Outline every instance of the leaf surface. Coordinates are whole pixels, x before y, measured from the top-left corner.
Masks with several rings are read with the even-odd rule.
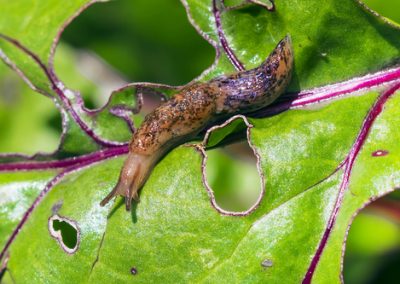
[[[209,140],[176,147],[157,164],[141,192],[141,202],[135,205],[131,213],[126,213],[119,198],[113,205],[102,208],[97,204],[115,184],[127,149],[126,144],[140,103],[140,94],[165,92],[168,97],[177,91],[176,87],[154,84],[132,84],[115,91],[105,107],[94,112],[87,111],[83,106],[80,95],[64,86],[53,72],[51,46],[66,21],[86,5],[86,1],[72,1],[67,6],[51,0],[28,9],[21,3],[0,3],[6,9],[0,21],[0,46],[4,61],[23,72],[33,87],[58,103],[64,116],[65,138],[58,155],[77,157],[54,160],[20,159],[0,165],[0,191],[7,195],[0,205],[0,244],[6,244],[10,235],[12,242],[1,254],[7,267],[6,279],[11,278],[18,282],[87,282],[94,283],[125,282],[232,282],[277,283],[284,279],[289,283],[332,283],[340,282],[342,253],[348,227],[354,215],[369,202],[400,187],[400,149],[398,144],[400,69],[395,67],[400,55],[400,31],[355,1],[274,1],[275,9],[268,11],[269,0],[242,6],[240,1],[227,1],[225,8],[221,1],[183,1],[192,25],[217,49],[216,62],[198,80],[204,80],[245,68],[257,67],[285,34],[291,34],[295,55],[294,77],[288,91],[277,103],[247,118],[248,143],[254,151],[264,187],[253,209],[239,217],[237,212],[223,211],[212,201],[212,189],[204,187],[205,172],[201,170],[205,163],[207,150],[221,144],[237,133],[246,129],[246,125],[236,120],[222,128],[207,131]],[[50,233],[52,224],[48,219],[55,215],[77,225],[78,244],[76,253],[68,254]],[[12,228],[18,221],[6,222],[17,208],[21,212],[14,220],[20,220],[21,230],[14,240]],[[27,209],[40,191],[38,202]],[[19,21],[17,15],[24,16],[25,22]],[[42,27],[50,27],[45,35]],[[12,30],[9,23],[16,25]],[[40,21],[34,21],[40,14]]]

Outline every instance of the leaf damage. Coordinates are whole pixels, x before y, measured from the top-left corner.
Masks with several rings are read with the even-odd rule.
[[[263,198],[265,194],[265,180],[263,172],[261,166],[260,155],[258,152],[256,147],[252,144],[251,139],[251,129],[253,126],[244,115],[236,115],[226,121],[222,124],[211,127],[206,133],[202,143],[193,145],[200,153],[202,157],[202,162],[201,166],[202,170],[202,180],[205,187],[208,193],[212,207],[222,215],[233,216],[246,216],[250,214],[257,209]],[[257,170],[261,180],[260,185],[260,193],[257,199],[253,205],[248,209],[244,211],[238,211],[240,212],[226,210],[221,207],[216,200],[214,191],[208,183],[206,170],[208,158],[206,151],[207,148],[216,146],[223,140],[224,136],[220,137],[215,141],[210,141],[211,136],[215,133],[222,129],[223,129],[237,121],[240,121],[245,124],[246,138],[248,145],[251,149],[256,159]]]
[[[40,161],[33,157],[18,161],[0,164],[0,171],[5,172],[23,170],[31,170],[56,169],[60,171],[46,186],[26,213],[1,252],[0,258],[4,272],[8,257],[8,249],[32,212],[54,185],[61,181],[65,175],[96,163],[127,153],[126,135],[135,131],[133,116],[139,113],[143,104],[143,95],[154,93],[165,99],[181,88],[164,85],[148,83],[135,83],[124,86],[112,93],[109,101],[103,108],[93,111],[86,110],[78,92],[72,91],[62,84],[54,72],[53,61],[55,50],[62,32],[67,25],[85,9],[97,1],[89,1],[63,25],[52,45],[49,62],[46,66],[39,57],[18,41],[6,35],[0,35],[2,39],[10,43],[33,59],[48,79],[54,94],[50,94],[36,86],[26,73],[1,50],[0,55],[5,63],[15,70],[28,84],[32,89],[55,99],[60,107],[60,111],[63,115],[63,137],[67,135],[66,130],[70,117],[84,133],[95,143],[97,151],[63,159],[53,159],[45,161]],[[260,204],[265,193],[265,179],[260,160],[260,154],[256,146],[252,145],[251,130],[253,126],[245,116],[240,115],[231,118],[220,125],[210,128],[205,134],[203,141],[194,147],[202,154],[202,175],[204,185],[209,195],[212,207],[222,215],[235,216],[247,216],[256,210]],[[378,89],[382,93],[370,109],[362,125],[353,145],[345,159],[341,162],[335,171],[343,170],[343,175],[334,207],[324,232],[302,282],[309,283],[313,277],[322,254],[327,244],[341,207],[345,192],[348,186],[353,167],[359,153],[367,139],[374,122],[383,110],[386,103],[400,87],[400,67],[395,67],[341,82],[288,94],[283,95],[278,102],[273,105],[255,113],[251,116],[262,118],[274,115],[292,109],[306,109],[314,105],[319,105],[349,96],[362,95],[366,90]],[[248,210],[241,212],[235,212],[227,211],[219,207],[215,200],[214,192],[208,184],[205,172],[207,160],[206,149],[209,145],[210,136],[218,130],[228,127],[236,120],[241,120],[246,126],[246,137],[249,145],[257,158],[257,166],[262,182],[262,190],[257,202]],[[216,48],[216,57],[215,62],[198,80],[207,75],[211,76],[221,62],[220,56],[226,56],[237,70],[244,70],[244,65],[240,60],[228,40],[221,22],[221,13],[237,9],[251,3],[264,6],[269,10],[274,10],[276,5],[271,1],[244,1],[236,6],[223,7],[224,1],[213,0],[211,9],[215,25],[215,34],[219,44],[214,41],[197,23],[195,18],[191,14],[191,7],[187,1],[182,1],[188,13],[189,20],[204,38]],[[125,122],[126,131],[124,138],[118,137],[103,137],[98,130],[97,119],[104,112]],[[370,154],[374,157],[381,157],[389,154],[392,149],[382,148]],[[267,258],[260,264],[264,268],[272,267],[272,262]],[[133,276],[137,274],[137,269],[133,266],[130,271]],[[53,236],[60,242],[60,236],[55,231]],[[131,103],[120,103],[128,97]],[[124,97],[120,102],[118,97]]]
[[[78,251],[81,240],[81,232],[77,222],[71,219],[54,214],[49,218],[48,223],[48,227],[50,235],[54,238],[65,252],[69,254],[73,254]]]

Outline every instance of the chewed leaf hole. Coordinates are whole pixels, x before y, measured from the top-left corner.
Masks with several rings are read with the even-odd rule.
[[[354,283],[358,281],[360,283],[391,283],[398,275],[398,268],[400,264],[400,192],[396,191],[388,195],[374,201],[362,210],[354,219],[349,230],[347,238],[343,269],[344,283]]]
[[[80,233],[76,222],[63,217],[57,215],[53,215],[49,220],[49,223],[48,223],[50,235],[57,240],[60,245],[66,252],[71,254],[77,251],[79,245]]]
[[[207,151],[206,177],[208,184],[214,192],[215,200],[218,206],[227,211],[236,212],[242,212],[250,209],[257,201],[261,193],[261,180],[257,168],[257,159],[247,142],[232,144],[225,147]]]
[[[62,240],[65,246],[66,246],[70,249],[74,249],[76,247],[77,243],[77,230],[67,222],[66,221],[62,221],[54,220],[53,223],[53,228],[55,231],[59,231],[61,232]]]

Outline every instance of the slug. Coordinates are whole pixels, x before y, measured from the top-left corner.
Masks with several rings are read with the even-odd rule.
[[[280,95],[284,92],[290,81],[293,65],[293,54],[290,37],[286,36],[260,66],[250,70],[240,71],[230,75],[217,77],[207,82],[189,84],[183,88],[175,95],[146,116],[142,124],[133,135],[129,147],[129,152],[121,171],[117,185],[101,202],[101,206],[105,205],[115,196],[120,195],[125,197],[126,210],[130,210],[132,199],[138,202],[138,192],[147,179],[152,169],[162,156],[172,148],[194,138],[209,125],[218,120],[240,113],[245,114],[265,107],[270,104]]]

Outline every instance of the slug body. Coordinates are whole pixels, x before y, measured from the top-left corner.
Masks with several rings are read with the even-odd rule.
[[[195,83],[182,88],[180,92],[146,116],[140,128],[134,133],[129,146],[129,153],[120,174],[117,185],[101,203],[102,207],[115,196],[120,195],[125,196],[126,209],[130,210],[132,199],[138,200],[138,192],[147,179],[152,169],[161,157],[172,148],[194,138],[210,124],[220,119],[240,113],[248,113],[263,108],[270,104],[280,95],[284,92],[290,81],[293,64],[293,54],[290,37],[286,36],[276,47],[266,60],[258,67],[250,70],[242,71],[226,76],[221,76],[204,83]]]

